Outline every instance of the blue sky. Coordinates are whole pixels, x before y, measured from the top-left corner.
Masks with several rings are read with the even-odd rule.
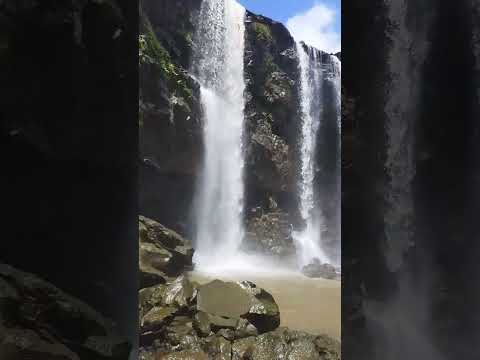
[[[237,0],[244,6],[251,11],[284,23],[289,29],[297,41],[301,40],[322,50],[330,52],[340,51],[341,45],[341,18],[340,14],[341,10],[340,0]]]

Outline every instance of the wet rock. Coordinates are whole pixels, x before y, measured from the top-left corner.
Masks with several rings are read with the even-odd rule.
[[[160,329],[167,323],[172,319],[174,314],[178,310],[174,307],[154,307],[143,317],[140,324],[143,331],[156,330]]]
[[[170,284],[165,288],[165,292],[163,294],[163,303],[166,305],[173,305],[180,308],[189,306],[193,301],[197,294],[197,290],[194,286],[184,274],[176,279]]]
[[[195,332],[193,326],[193,320],[188,316],[176,316],[172,322],[166,327],[167,339],[169,340],[170,344],[175,346],[184,342],[186,336],[195,335]]]
[[[297,331],[281,328],[274,331],[263,334],[257,337],[251,337],[235,341],[232,346],[232,359],[237,360],[245,359],[258,360],[275,360],[279,359],[300,360],[340,360],[340,344],[336,341],[325,336],[316,336]]]
[[[172,258],[171,253],[164,249],[159,248],[152,244],[140,244],[139,251],[139,261],[140,283],[140,288],[148,287],[157,284],[161,284],[166,282],[167,275],[162,271],[161,271]]]
[[[209,359],[206,353],[200,350],[200,351],[185,350],[183,351],[176,352],[165,354],[157,355],[156,359],[167,360],[209,360]]]
[[[252,356],[255,343],[255,337],[248,337],[243,339],[237,340],[232,344],[232,360],[238,360],[251,359]]]
[[[266,211],[257,208],[250,218],[247,223],[247,233],[243,244],[242,245],[246,251],[251,251],[257,253],[261,253],[281,258],[290,257],[295,254],[295,247],[292,235],[292,227],[289,215],[285,212],[280,210]]]
[[[317,336],[315,339],[315,343],[317,350],[322,357],[322,360],[340,360],[341,356],[341,346],[339,342],[327,336]]]
[[[140,278],[140,287],[142,288],[167,282],[167,277],[177,276],[186,270],[192,268],[192,259],[194,251],[189,241],[185,239],[175,232],[152,220],[142,216],[139,216],[139,241],[140,245],[139,254]]]
[[[248,312],[251,306],[249,294],[240,287],[239,284],[232,282],[226,282],[219,280],[215,280],[207,284],[200,286],[198,290],[197,305],[198,310],[211,314],[231,318],[239,318]]]
[[[305,276],[313,278],[321,278],[335,280],[339,280],[340,276],[337,272],[334,266],[326,263],[322,264],[319,260],[315,258],[311,263],[307,265],[302,268],[302,272]]]
[[[235,331],[231,329],[226,328],[222,328],[215,334],[218,336],[220,336],[227,340],[231,341],[235,339]]]
[[[258,287],[253,283],[248,281],[244,281],[239,283],[242,289],[246,291],[250,295],[251,305],[248,313],[244,317],[257,328],[260,333],[276,329],[280,324],[280,314],[279,309],[272,295],[263,289]]]
[[[287,74],[283,72],[273,72],[267,79],[265,89],[265,96],[268,102],[274,105],[288,105],[289,102],[292,101],[292,90],[295,82],[289,78]]]
[[[253,115],[249,121],[251,127],[249,148],[247,150],[247,165],[251,167],[251,176],[255,177],[254,181],[257,186],[261,186],[276,192],[285,191],[291,188],[293,181],[293,165],[291,159],[292,155],[288,144],[285,139],[274,132],[274,120],[272,114],[263,111],[262,113]]]
[[[209,314],[209,318],[211,325],[213,331],[217,331],[220,329],[231,329],[231,330],[235,329],[238,325],[239,319],[226,317],[215,315]]]
[[[252,336],[257,336],[258,334],[258,329],[246,319],[240,319],[235,330],[235,338],[238,339],[247,337]]]
[[[280,323],[280,315],[278,307],[271,295],[264,290],[249,282],[245,282],[237,283],[215,280],[198,288],[197,309],[210,315],[210,320],[214,326],[236,329],[240,319],[247,319],[260,333],[272,330],[278,327]]]
[[[197,312],[194,317],[194,321],[193,325],[198,334],[205,337],[210,335],[211,333],[211,325],[210,316],[207,314],[203,312]]]
[[[147,288],[141,289],[139,292],[139,311],[140,319],[149,311],[154,307],[163,305],[162,301],[167,287],[167,285],[159,284],[159,285]]]

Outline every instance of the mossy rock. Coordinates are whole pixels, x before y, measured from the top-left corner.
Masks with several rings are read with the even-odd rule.
[[[252,25],[253,29],[255,32],[257,39],[264,42],[270,43],[274,40],[273,39],[272,33],[269,27],[265,24],[258,22],[254,22]]]
[[[162,307],[158,306],[153,308],[142,318],[141,322],[141,326],[142,330],[154,330],[159,329],[166,325],[166,323],[170,321],[177,310],[177,308],[172,306],[166,307]]]
[[[177,352],[159,355],[157,355],[156,359],[167,360],[209,360],[207,354],[200,350],[199,351],[185,350],[183,351]]]

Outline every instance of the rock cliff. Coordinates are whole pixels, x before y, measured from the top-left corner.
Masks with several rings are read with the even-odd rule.
[[[188,236],[192,235],[192,205],[203,153],[202,135],[203,127],[198,83],[190,74],[190,62],[195,21],[201,1],[195,0],[180,3],[174,0],[160,2],[143,0],[141,4],[140,53],[140,145],[141,149],[140,212]],[[247,11],[246,17],[245,74],[246,83],[245,134],[244,142],[245,160],[245,221],[248,233],[246,248],[262,248],[266,254],[292,254],[293,244],[291,230],[302,226],[298,197],[300,116],[299,93],[299,64],[295,42],[284,25],[267,18]],[[324,174],[335,170],[322,153],[317,156],[317,176],[316,181],[319,187]],[[275,233],[280,235],[268,243],[251,244],[270,230],[264,226],[277,223]],[[329,138],[319,134],[319,142],[330,148],[339,147]],[[336,115],[330,111],[326,127],[338,124]],[[339,220],[334,211],[325,210],[332,222]],[[328,54],[320,52],[320,61],[328,62]],[[325,102],[332,103],[331,97],[326,91]],[[326,192],[333,195],[334,190]]]

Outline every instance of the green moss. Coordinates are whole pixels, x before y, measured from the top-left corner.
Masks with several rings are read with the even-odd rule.
[[[189,88],[186,77],[182,72],[179,66],[174,63],[168,51],[163,47],[161,43],[157,38],[152,28],[152,27],[148,20],[143,23],[142,29],[144,33],[139,35],[139,66],[146,64],[153,65],[168,82],[168,86],[172,93],[175,95],[189,99],[193,97],[192,89]],[[191,41],[191,34],[186,33],[182,35]]]
[[[157,65],[163,74],[168,78],[170,78],[177,75],[176,67],[171,60],[170,56],[168,52],[161,44],[158,40],[149,23],[146,27],[146,31],[145,34],[139,34],[139,59],[140,65],[145,63]]]
[[[255,31],[257,39],[269,43],[273,41],[273,37],[270,28],[266,25],[262,23],[256,22],[254,23],[253,24],[253,30]]]
[[[274,62],[273,58],[269,53],[265,58],[265,67],[268,74],[273,74],[271,73],[281,71],[280,67]]]

